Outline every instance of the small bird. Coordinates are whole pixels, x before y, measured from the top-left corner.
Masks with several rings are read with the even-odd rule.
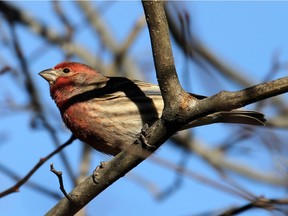
[[[63,62],[50,69],[44,70],[38,74],[49,82],[50,90],[50,95],[55,102],[59,109],[63,120],[66,125],[78,139],[87,143],[98,151],[111,155],[116,155],[126,147],[133,143],[144,125],[152,125],[161,115],[164,106],[161,93],[158,85],[140,81],[133,80],[123,77],[107,77],[87,65],[75,62]],[[211,114],[193,121],[183,127],[183,129],[209,124],[221,122],[255,125],[264,125],[265,120],[264,115],[258,112],[238,110],[230,110]],[[190,94],[194,97],[199,100],[206,98],[205,96]]]

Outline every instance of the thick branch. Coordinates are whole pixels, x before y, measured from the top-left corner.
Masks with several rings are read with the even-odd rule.
[[[182,95],[186,94],[180,85],[174,64],[174,60],[171,47],[168,25],[164,9],[164,1],[142,1],[145,13],[150,35],[155,67],[157,75],[159,86],[163,97],[164,105],[163,118],[169,120],[174,119],[178,112],[179,104],[181,104]]]
[[[231,92],[223,91],[213,96],[198,102],[198,109],[194,109],[189,114],[188,122],[192,120],[189,118],[194,118],[200,114],[201,117],[204,114],[216,112],[221,111],[228,111],[234,109],[240,108],[250,104],[288,92],[288,77],[284,77],[276,80],[267,82],[260,84],[235,92]]]

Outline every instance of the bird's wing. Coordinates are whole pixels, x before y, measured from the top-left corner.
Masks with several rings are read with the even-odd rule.
[[[219,123],[234,123],[238,124],[259,125],[264,125],[266,120],[263,114],[259,112],[242,110],[236,109],[238,110],[225,111],[217,112],[195,120],[186,125],[182,129],[200,126],[208,124]],[[145,82],[134,80],[133,82],[144,92],[147,97],[151,97],[155,103],[161,104],[158,109],[158,111],[161,115],[163,107],[163,103],[162,99],[161,92],[158,85],[153,84]],[[188,93],[192,96],[200,100],[207,98],[206,96],[198,95],[199,94]]]

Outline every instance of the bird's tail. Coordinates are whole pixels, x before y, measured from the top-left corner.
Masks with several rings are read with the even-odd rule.
[[[231,111],[223,111],[211,114],[193,121],[183,127],[182,130],[189,128],[216,123],[234,123],[239,124],[256,125],[261,126],[265,125],[266,120],[263,114],[258,112],[252,111],[233,110]]]

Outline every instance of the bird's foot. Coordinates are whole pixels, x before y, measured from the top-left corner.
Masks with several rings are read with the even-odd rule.
[[[149,150],[150,149],[155,149],[155,147],[151,145],[146,141],[147,131],[149,127],[148,123],[147,125],[146,123],[141,130],[141,132],[137,135],[136,139],[137,137],[136,143],[141,143],[143,147]]]
[[[107,162],[103,162],[105,161],[99,163],[101,164],[97,166],[93,172],[93,181],[95,184],[99,184],[99,178],[98,180],[99,172],[100,170],[104,168]]]

